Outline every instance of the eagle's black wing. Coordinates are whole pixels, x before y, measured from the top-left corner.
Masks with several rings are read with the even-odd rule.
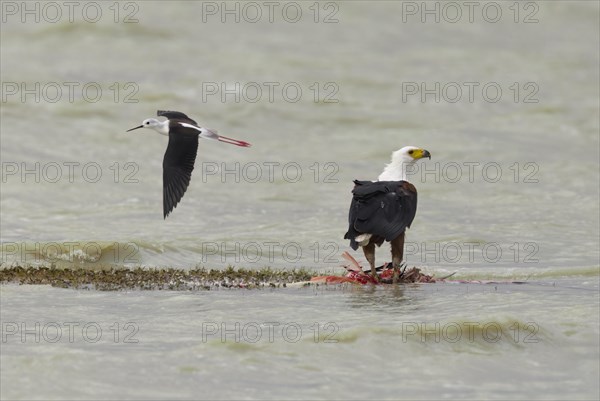
[[[185,122],[190,122],[195,125],[199,125],[196,122],[183,113],[181,112],[176,111],[172,111],[158,110],[157,112],[157,116],[160,117],[165,117],[170,120],[174,119],[181,120],[188,120]]]
[[[417,202],[417,192],[413,185],[405,181],[380,181],[376,182],[356,180],[353,192],[353,197],[349,212],[349,228],[344,238],[351,240],[351,248],[357,249],[358,245],[355,239],[358,235],[366,233],[381,237],[388,241],[395,239],[410,226],[416,214]]]
[[[190,183],[191,175],[193,170],[198,147],[198,134],[193,132],[189,133],[181,132],[169,134],[169,142],[163,160],[163,205],[164,219],[174,209],[181,199]]]

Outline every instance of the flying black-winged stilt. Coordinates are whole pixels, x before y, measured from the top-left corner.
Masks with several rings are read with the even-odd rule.
[[[243,147],[252,146],[247,142],[218,135],[217,131],[201,127],[193,120],[183,113],[175,111],[166,111],[158,110],[156,116],[168,118],[163,121],[153,118],[145,119],[140,126],[127,130],[127,132],[141,128],[147,128],[152,129],[162,135],[169,136],[169,142],[163,160],[163,211],[165,219],[180,201],[189,185],[197,153],[199,137],[223,142]]]

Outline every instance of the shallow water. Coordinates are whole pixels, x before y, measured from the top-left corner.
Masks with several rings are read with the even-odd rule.
[[[441,11],[439,24],[430,16],[422,23],[419,2],[370,2],[322,3],[315,23],[314,4],[301,2],[302,18],[294,24],[277,12],[270,23],[267,8],[255,24],[240,4],[240,22],[230,15],[222,23],[222,2],[123,3],[116,20],[109,3],[100,3],[102,18],[91,24],[76,11],[73,24],[65,17],[49,23],[50,14],[42,14],[39,23],[8,10],[1,28],[3,97],[1,105],[1,264],[74,266],[92,269],[108,266],[289,268],[302,267],[339,275],[352,179],[375,179],[393,151],[405,145],[421,146],[433,153],[410,178],[420,192],[417,216],[407,236],[406,261],[438,276],[457,271],[456,279],[529,282],[525,285],[431,285],[392,289],[300,289],[187,293],[153,292],[103,293],[8,285],[1,287],[3,335],[17,326],[97,322],[104,333],[96,344],[79,337],[73,341],[22,343],[18,333],[2,340],[2,398],[420,398],[598,398],[599,178],[599,6],[593,2],[530,2],[520,4],[518,16],[512,2],[498,2],[502,15],[498,22],[489,22],[493,3],[480,3],[470,23],[468,9],[460,3],[463,19],[453,24],[451,10]],[[190,188],[172,214],[163,221],[161,165],[167,138],[148,132],[124,133],[159,109],[179,110],[220,133],[253,143],[249,150],[202,140]],[[205,323],[258,323],[266,334],[267,322],[296,323],[304,330],[299,341],[202,340]],[[424,338],[415,333],[403,340],[402,333],[426,322],[451,331],[470,319],[504,333],[498,342]],[[114,322],[121,328],[132,321],[140,343],[111,342]],[[538,326],[537,343],[507,340],[532,322]],[[324,330],[338,327],[337,343],[313,342],[314,327]],[[388,261],[388,249],[378,250],[378,262]],[[138,22],[122,23],[131,12]],[[71,101],[67,85],[75,87]]]
[[[598,338],[597,277],[587,280],[560,279],[544,283],[513,285],[432,284],[399,288],[291,288],[278,290],[186,292],[135,292],[104,293],[6,285],[2,287],[3,323],[8,330],[3,347],[3,367],[4,395],[8,398],[29,398],[33,387],[43,390],[44,398],[70,399],[95,398],[146,399],[228,399],[237,398],[284,399],[335,399],[462,398],[592,399],[598,392],[598,358],[594,351]],[[47,298],[57,300],[49,307]]]

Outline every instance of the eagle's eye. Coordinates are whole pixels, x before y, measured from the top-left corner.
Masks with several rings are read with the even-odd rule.
[[[409,150],[408,154],[409,152],[409,154],[413,154],[413,150]]]

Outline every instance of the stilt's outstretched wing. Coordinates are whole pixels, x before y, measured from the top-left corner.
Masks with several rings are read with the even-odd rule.
[[[194,132],[190,133],[178,133],[169,133],[169,143],[163,159],[163,207],[164,219],[173,210],[182,198],[188,187],[190,182],[198,147],[198,134]]]
[[[158,110],[157,112],[157,116],[160,117],[165,117],[170,120],[172,119],[183,120],[191,123],[195,125],[199,125],[196,122],[183,113],[181,112],[176,111],[172,111]]]

